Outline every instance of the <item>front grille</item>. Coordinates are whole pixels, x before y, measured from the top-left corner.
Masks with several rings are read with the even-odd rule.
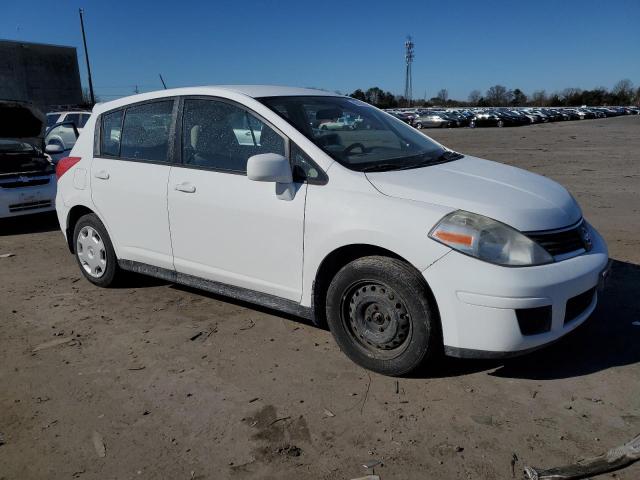
[[[15,180],[0,182],[0,188],[4,188],[8,189],[15,188],[27,187],[38,186],[49,184],[50,180],[50,176],[45,178],[26,178]]]
[[[9,212],[17,212],[36,209],[51,207],[52,203],[49,199],[45,201],[41,201],[22,203],[17,204],[9,205]]]
[[[566,230],[558,231],[525,233],[529,238],[536,242],[546,250],[550,254],[555,257],[556,256],[570,253],[578,250],[585,249],[584,241],[581,232],[582,222],[574,227]]]
[[[574,320],[578,317],[590,306],[595,294],[596,289],[595,287],[583,293],[569,299],[566,304],[564,323],[568,323]]]

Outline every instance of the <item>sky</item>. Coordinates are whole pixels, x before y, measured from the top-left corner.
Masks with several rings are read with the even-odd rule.
[[[162,73],[168,87],[219,84],[271,84],[321,88],[344,93],[376,86],[400,95],[404,90],[404,41],[411,34],[416,45],[413,67],[413,98],[433,97],[442,88],[447,88],[450,98],[466,99],[472,89],[484,91],[495,83],[523,90],[527,95],[540,88],[552,93],[571,86],[586,89],[602,86],[609,88],[625,77],[640,86],[640,0],[518,0],[452,1],[416,0],[411,2],[367,0],[318,1],[116,0],[4,0],[0,20],[0,39],[77,46],[83,86],[88,84],[77,8],[83,8],[95,92],[103,101],[134,93],[162,88],[158,74]]]

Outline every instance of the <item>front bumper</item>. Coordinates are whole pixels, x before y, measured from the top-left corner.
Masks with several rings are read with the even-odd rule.
[[[441,319],[445,352],[451,356],[497,358],[523,354],[554,342],[577,327],[587,319],[595,308],[598,294],[595,289],[606,275],[609,263],[607,247],[601,236],[591,227],[593,246],[590,251],[576,257],[542,266],[511,268],[490,264],[453,251],[422,272],[436,299]],[[541,307],[550,307],[550,328],[542,333],[524,335],[521,330],[516,311],[523,309],[535,309]],[[587,301],[582,303],[578,311],[567,307],[567,302],[583,294],[587,295]],[[593,289],[593,293],[584,293]]]
[[[0,218],[6,218],[29,214],[51,211],[55,209],[56,185],[55,175],[50,175],[48,184],[43,185],[8,188],[0,188]]]

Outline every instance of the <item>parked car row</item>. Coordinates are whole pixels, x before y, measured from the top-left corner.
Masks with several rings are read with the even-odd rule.
[[[488,108],[467,108],[445,109],[441,108],[389,109],[385,111],[390,114],[419,129],[426,128],[479,127],[498,127],[517,126],[548,122],[602,118],[625,115],[640,115],[640,107],[621,107],[555,107],[551,108],[531,107],[508,108],[504,107]]]

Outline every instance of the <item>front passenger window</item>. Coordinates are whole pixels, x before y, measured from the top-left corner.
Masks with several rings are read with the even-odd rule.
[[[187,99],[184,103],[182,133],[182,161],[186,165],[245,174],[248,158],[254,155],[264,153],[278,153],[285,156],[285,140],[270,127],[249,112],[232,104],[215,100]]]

